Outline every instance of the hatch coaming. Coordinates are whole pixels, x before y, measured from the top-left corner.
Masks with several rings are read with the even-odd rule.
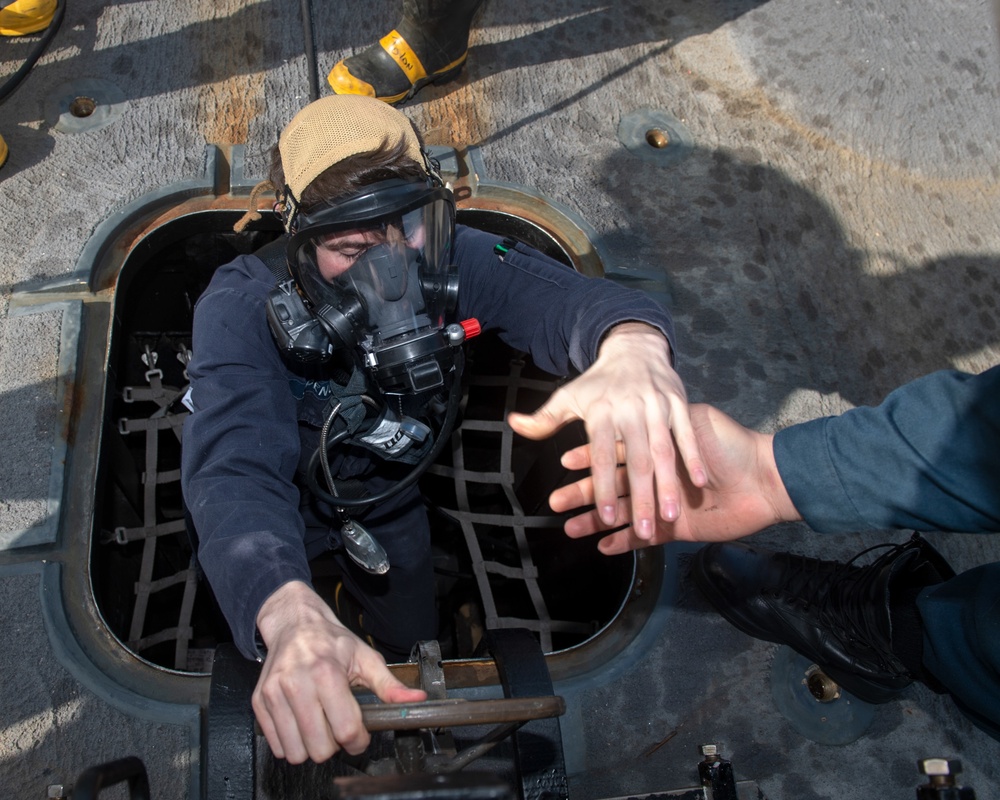
[[[74,275],[35,289],[24,304],[78,297],[82,308],[72,415],[73,445],[65,465],[63,511],[59,520],[63,588],[61,602],[73,633],[102,673],[118,684],[146,696],[181,703],[205,702],[205,675],[218,625],[217,614],[199,584],[187,546],[177,474],[184,410],[175,402],[185,383],[193,305],[216,266],[273,238],[280,232],[268,214],[240,239],[230,228],[245,210],[251,186],[244,181],[220,192],[219,173],[231,180],[241,175],[236,149],[221,170],[210,156],[209,181],[184,183],[140,199],[106,222],[90,241]],[[490,616],[519,620],[542,633],[554,678],[569,677],[598,667],[624,650],[658,599],[664,564],[658,550],[610,560],[562,536],[554,516],[547,536],[536,529],[515,531],[515,536],[547,545],[533,545],[538,561],[523,572],[541,574],[541,588],[522,585]],[[459,221],[523,240],[589,275],[605,271],[595,236],[584,221],[525,188],[483,181],[473,152],[454,156],[465,164],[449,175],[459,201]],[[551,472],[559,457],[553,442],[529,447],[523,442],[514,458],[532,478],[525,500],[533,511],[541,509],[549,488],[536,477]],[[489,352],[484,344],[480,363],[507,368],[516,359],[527,387],[518,410],[530,410],[545,399],[538,382],[549,379],[515,355]],[[497,681],[490,664],[462,657],[471,654],[456,645],[448,669],[450,686],[474,686]],[[566,563],[587,589],[576,597],[545,587]],[[467,443],[473,462],[496,445],[477,433]],[[493,407],[484,412],[500,420],[510,409]],[[161,560],[150,555],[151,543],[163,543]],[[486,538],[497,553],[507,549]],[[508,509],[512,520],[525,512]],[[532,595],[543,595],[541,608]],[[403,676],[410,667],[396,665]]]

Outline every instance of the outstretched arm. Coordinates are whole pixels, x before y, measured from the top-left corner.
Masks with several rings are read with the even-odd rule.
[[[786,492],[775,464],[771,436],[747,429],[714,407],[698,403],[689,407],[692,434],[707,472],[707,481],[696,486],[680,459],[675,463],[678,478],[680,514],[670,518],[658,513],[652,536],[644,536],[631,522],[631,472],[621,466],[616,471],[617,524],[625,527],[606,536],[599,543],[600,551],[609,555],[674,540],[697,541],[719,541],[736,539],[781,521],[793,521],[801,518]],[[550,498],[550,505],[558,514],[596,502],[595,476],[588,477],[555,491]],[[612,529],[595,509],[569,519],[564,526],[567,534],[574,539]],[[574,449],[563,456],[562,464],[570,469],[584,469],[591,465],[593,454],[590,445]]]
[[[682,514],[685,504],[681,473],[692,486],[701,487],[707,480],[705,460],[691,421],[684,384],[671,365],[670,347],[665,337],[654,327],[638,322],[627,322],[614,326],[602,341],[596,360],[582,375],[559,389],[534,415],[512,413],[507,420],[515,432],[533,440],[548,437],[570,421],[582,419],[589,439],[588,459],[578,466],[592,469],[587,502],[595,503],[597,517],[606,529],[630,522],[635,536],[647,542],[653,539],[661,522],[674,524]],[[624,464],[624,475],[630,488],[628,503],[620,503],[616,483],[619,463]]]
[[[305,582],[293,581],[283,585],[265,601],[257,615],[257,626],[268,650],[263,669],[252,698],[252,703],[257,719],[274,755],[296,765],[310,758],[316,763],[325,761],[341,749],[356,755],[366,748],[371,737],[362,724],[361,711],[352,693],[352,686],[368,687],[382,702],[397,703],[419,702],[426,699],[425,691],[408,688],[392,675],[381,656],[341,624],[327,604]]]
[[[1000,371],[999,365],[979,374],[943,369],[912,381],[891,392],[879,406],[854,408],[838,416],[813,420],[786,428],[774,436],[774,455],[783,481],[808,525],[819,532],[830,532],[898,528],[978,532],[1000,531]]]
[[[695,438],[708,471],[708,483],[697,487],[677,461],[682,490],[682,514],[674,520],[659,517],[651,540],[630,525],[601,539],[600,550],[609,554],[676,539],[696,541],[736,539],[778,522],[803,520],[819,532],[893,528],[928,530],[997,531],[1000,518],[1000,408],[995,399],[1000,388],[1000,365],[977,375],[948,370],[922,377],[895,390],[878,407],[859,407],[838,415],[796,424],[772,436],[748,430],[712,406],[694,405],[689,409]],[[599,501],[593,476],[553,492],[549,502],[558,513]],[[564,530],[574,538],[612,529],[594,510],[569,519]],[[618,516],[628,523],[631,472],[617,469]],[[586,469],[596,456],[584,446],[563,455],[563,465],[571,469]]]

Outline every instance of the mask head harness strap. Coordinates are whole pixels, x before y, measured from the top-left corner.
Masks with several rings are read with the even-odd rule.
[[[418,135],[407,117],[384,102],[362,96],[334,95],[311,103],[299,112],[282,132],[278,144],[285,180],[276,209],[288,234],[287,262],[290,279],[280,283],[269,302],[269,319],[281,350],[307,360],[326,360],[334,348],[362,349],[361,362],[376,374],[384,391],[390,391],[398,372],[439,335],[432,331],[419,349],[410,341],[386,347],[388,339],[415,338],[423,325],[439,331],[456,307],[458,275],[450,262],[455,213],[453,193],[443,185],[437,166],[422,148]],[[392,179],[366,185],[348,195],[302,209],[302,193],[330,167],[356,155],[376,151],[387,144],[398,145],[406,157],[422,167],[423,179]],[[323,278],[318,267],[321,243],[325,263],[331,263],[327,246],[320,237],[371,230],[405,230],[408,249],[373,247],[363,268],[360,262],[342,279]],[[372,275],[383,268],[392,281],[371,278],[366,286],[358,282],[366,270]],[[388,287],[394,280],[397,287],[410,286],[404,298],[389,297]],[[433,348],[449,349],[448,344],[436,343]],[[412,323],[403,319],[412,309]],[[372,294],[372,286],[386,294]]]

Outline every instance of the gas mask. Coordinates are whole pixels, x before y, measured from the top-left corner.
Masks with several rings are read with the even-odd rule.
[[[368,376],[369,389],[362,399],[378,412],[353,434],[356,441],[388,458],[416,462],[411,473],[392,488],[392,494],[411,484],[439,454],[454,422],[461,399],[459,347],[467,337],[479,332],[476,321],[448,322],[457,304],[458,274],[451,262],[455,209],[451,190],[431,182],[394,179],[372,184],[349,198],[294,214],[288,222],[287,264],[289,276],[271,292],[267,307],[268,321],[280,350],[302,361],[323,363],[337,351],[350,353],[357,368]],[[383,573],[389,566],[377,542],[347,513],[349,509],[376,503],[385,497],[346,498],[333,479],[327,461],[328,450],[348,434],[331,435],[341,404],[332,405],[306,479],[313,494],[330,502],[341,517],[343,543],[354,560],[370,572]],[[419,409],[441,394],[447,390],[444,418],[436,432],[417,418]],[[325,489],[319,482],[320,471],[326,479]]]
[[[373,184],[346,200],[321,206],[296,216],[286,255],[291,279],[282,283],[272,294],[267,311],[279,348],[304,360],[326,361],[334,351],[346,349],[369,374],[382,394],[415,394],[441,387],[453,364],[453,350],[466,336],[462,327],[447,325],[457,302],[458,274],[450,262],[454,220],[454,202],[450,190],[418,181],[391,180]]]

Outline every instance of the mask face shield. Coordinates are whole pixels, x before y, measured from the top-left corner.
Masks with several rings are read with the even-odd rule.
[[[366,188],[366,193],[334,205],[322,207],[300,217],[300,225],[289,244],[289,267],[300,289],[336,346],[359,347],[367,366],[375,368],[385,347],[443,329],[457,298],[457,275],[451,265],[455,207],[449,190],[420,183],[389,181]],[[417,346],[414,358],[430,345]]]

